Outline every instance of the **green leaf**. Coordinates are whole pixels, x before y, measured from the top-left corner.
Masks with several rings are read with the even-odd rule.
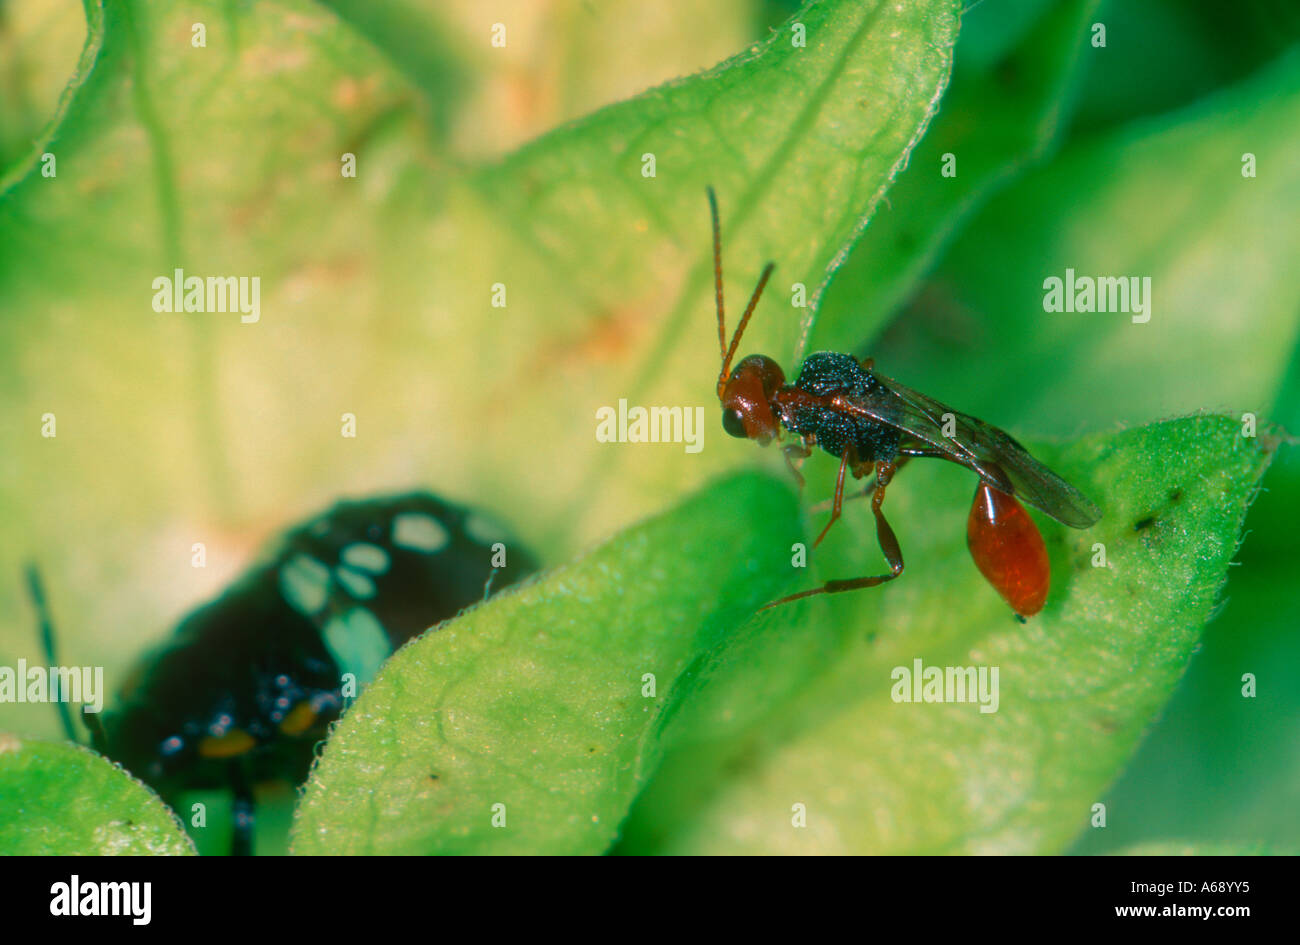
[[[177,855],[194,853],[194,848],[172,811],[149,789],[122,770],[89,750],[72,744],[41,741],[0,733],[0,850],[12,855]]]
[[[85,36],[85,18],[79,4],[72,2],[46,4],[0,2],[0,59],[5,65],[0,71],[0,181],[4,180],[8,170],[16,164],[30,160],[33,146],[56,110],[60,96],[77,64]]]
[[[708,6],[708,29],[688,29],[691,7],[679,2],[648,4],[635,0],[605,0],[597,6],[580,0],[555,0],[543,6],[506,6],[486,17],[478,0],[323,0],[324,5],[373,43],[419,92],[422,106],[430,111],[435,146],[470,161],[498,155],[601,107],[635,95],[666,80],[711,66],[745,45],[751,37],[752,4],[746,0],[718,0]],[[490,44],[497,22],[506,28],[503,45]],[[636,36],[635,43],[611,41],[611,37]]]
[[[1262,844],[1250,846],[1224,844],[1218,845],[1209,844],[1201,845],[1166,841],[1141,844],[1115,851],[1115,855],[1132,856],[1219,856],[1282,855],[1296,855],[1271,849]]]
[[[1044,7],[1017,44],[1004,48],[1005,35],[1017,35],[1005,18],[1014,8],[988,4],[975,7],[966,17],[957,49],[953,80],[936,120],[889,196],[889,209],[873,221],[828,289],[812,350],[851,350],[880,328],[915,289],[949,240],[988,198],[1049,149],[1059,134],[1082,71],[1080,60],[1087,28],[1096,10],[1098,0],[1073,0]],[[952,157],[951,174],[944,176],[946,155]]]
[[[1297,148],[1300,75],[1294,55],[1232,89],[1180,112],[1137,124],[1066,150],[1056,164],[1013,186],[977,219],[909,310],[869,350],[890,374],[1011,429],[1048,431],[1144,420],[1196,404],[1249,408],[1295,432],[1300,335],[1300,312],[1292,261],[1299,247],[1290,210],[1300,195],[1300,176],[1287,156]],[[1120,781],[1103,798],[1110,812],[1108,830],[1083,830],[1074,851],[1095,854],[1138,842],[1177,837],[1204,844],[1232,844],[1245,837],[1300,844],[1296,821],[1286,814],[1297,802],[1287,723],[1300,705],[1293,640],[1287,617],[1296,607],[1291,510],[1300,499],[1294,449],[1284,450],[1246,524],[1247,537],[1219,616],[1209,624],[1185,678]],[[1136,326],[1122,314],[1043,314],[1041,279],[1069,265],[1083,273],[1152,274],[1157,306],[1151,323]],[[1266,682],[1254,699],[1241,698],[1242,675],[1249,671]],[[1260,177],[1242,179],[1240,157],[1245,150],[1257,154]],[[1291,387],[1282,389],[1289,355]]]
[[[1080,97],[1076,131],[1092,135],[1105,127],[1182,108],[1244,78],[1295,46],[1300,37],[1300,11],[1292,4],[1279,4],[1271,0],[1238,0],[1228,23],[1215,0],[1151,0],[1137,4],[1119,0],[1106,0],[1096,17],[1106,28],[1104,48],[1091,47],[1088,54],[1093,63]],[[1159,44],[1148,40],[1159,35]]]
[[[1223,603],[1209,626],[1184,679],[1125,772],[1104,798],[1110,814],[1106,830],[1086,830],[1071,851],[1091,855],[1174,838],[1201,846],[1234,845],[1244,838],[1263,838],[1271,850],[1300,849],[1300,825],[1292,813],[1299,803],[1294,750],[1294,719],[1300,716],[1300,666],[1295,645],[1294,616],[1300,595],[1294,582],[1295,509],[1300,508],[1300,452],[1294,441],[1280,449],[1246,521],[1246,532]],[[1297,351],[1270,415],[1290,430],[1300,429],[1300,355]],[[1245,697],[1246,674],[1253,676],[1254,695]]]
[[[39,554],[70,657],[105,667],[110,679],[199,599],[216,594],[255,550],[288,521],[309,516],[339,496],[423,485],[491,507],[549,561],[561,559],[674,501],[751,456],[708,424],[704,450],[683,463],[680,446],[614,447],[594,440],[596,408],[631,403],[710,407],[717,364],[704,184],[714,182],[722,198],[729,299],[734,314],[766,257],[780,258],[780,279],[754,319],[752,343],[791,352],[803,313],[787,307],[794,280],[816,291],[878,203],[935,109],[950,69],[958,0],[910,4],[826,2],[801,13],[808,46],[794,47],[789,25],[707,74],[676,81],[558,130],[498,164],[466,163],[438,131],[444,118],[427,102],[428,77],[393,38],[396,27],[345,3],[348,20],[305,0],[244,5],[91,0],[88,50],[47,144],[58,157],[58,177],[45,179],[32,167],[0,192],[0,380],[5,428],[15,431],[0,478],[7,517],[0,573],[14,573],[23,557]],[[238,313],[155,313],[153,281],[179,267],[188,275],[257,275],[261,280],[260,321],[243,325]],[[15,657],[30,652],[30,612],[8,583],[0,586],[0,647]],[[185,548],[205,539],[214,566],[191,569]],[[57,441],[38,435],[45,412],[58,416]],[[343,413],[357,416],[358,438],[338,436]],[[357,155],[358,178],[340,177],[342,154]],[[643,153],[657,154],[657,177],[641,177]],[[207,24],[206,48],[191,45],[193,23]],[[507,307],[491,307],[492,285],[507,286]],[[51,726],[32,709],[24,724]]]
[[[1297,595],[1292,577],[1294,565],[1285,552],[1257,545],[1268,522],[1287,523],[1300,500],[1300,477],[1279,478],[1283,466],[1300,467],[1294,459],[1286,465],[1279,459],[1265,481],[1265,489],[1246,522],[1248,533],[1219,614],[1209,625],[1185,678],[1120,779],[1102,796],[1109,812],[1107,830],[1085,830],[1071,851],[1083,854],[1108,853],[1129,845],[1173,838],[1198,845],[1230,845],[1244,838],[1261,838],[1277,849],[1300,849],[1300,827],[1292,813],[1298,800],[1293,725],[1300,712],[1300,692],[1293,635]],[[1254,696],[1245,697],[1247,672],[1254,678]]]
[[[880,367],[907,384],[999,424],[1032,431],[1060,431],[1118,422],[1144,422],[1197,407],[1252,410],[1266,417],[1300,334],[1300,286],[1293,272],[1300,245],[1293,209],[1300,204],[1300,165],[1291,158],[1300,148],[1300,54],[1291,54],[1241,84],[1176,114],[1145,122],[1068,149],[1050,166],[1032,173],[990,203],[953,247],[924,294],[891,332],[871,348]],[[1045,312],[1045,279],[1065,276],[1068,268],[1080,275],[1150,277],[1150,322],[1137,323],[1125,312]],[[1242,177],[1243,153],[1255,155],[1259,176]]]
[[[1080,440],[1064,450],[1034,451],[1099,502],[1105,517],[1086,533],[1044,523],[1055,585],[1044,612],[1023,625],[1014,621],[968,560],[958,513],[971,486],[969,476],[940,464],[912,464],[890,489],[887,508],[909,566],[902,578],[884,588],[825,601],[816,625],[855,628],[844,654],[790,700],[781,701],[742,732],[684,743],[669,756],[633,812],[620,849],[626,852],[711,853],[1058,853],[1080,829],[1183,673],[1223,585],[1245,512],[1278,441],[1266,432],[1250,440],[1233,418],[1200,416]],[[983,714],[975,704],[905,704],[891,698],[896,667],[912,667],[916,658],[926,666],[999,667],[998,711]],[[729,668],[732,689],[765,684],[769,665],[760,663]],[[877,571],[879,564],[859,562],[834,576]],[[792,827],[792,809],[805,804],[808,828]],[[866,546],[866,523],[859,512],[855,542]],[[1098,542],[1105,547],[1106,567],[1094,567]],[[830,539],[821,554],[843,554]]]
[[[425,635],[394,656],[333,733],[307,787],[296,821],[294,848],[299,853],[600,853],[611,845],[625,812],[659,759],[661,732],[689,691],[695,662],[725,645],[733,627],[750,616],[790,576],[790,546],[801,533],[795,500],[787,484],[749,473],[715,485],[662,517],[625,532],[604,546]],[[653,674],[654,693],[647,696],[647,674]]]

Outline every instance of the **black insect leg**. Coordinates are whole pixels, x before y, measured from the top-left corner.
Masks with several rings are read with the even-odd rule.
[[[253,844],[255,820],[255,801],[251,783],[243,759],[236,759],[230,763],[231,785],[233,794],[232,817],[232,834],[230,856],[251,856],[253,852]]]
[[[34,563],[29,562],[26,567],[26,577],[28,588],[36,614],[45,657],[49,667],[59,666],[57,659],[55,634],[38,569]],[[66,736],[70,741],[79,742],[68,704],[59,687],[59,676],[53,676],[51,697],[55,704]]]
[[[903,556],[894,531],[885,518],[881,510],[887,486],[897,468],[894,463],[876,463],[876,486],[871,507],[876,520],[878,544],[890,568],[890,573],[853,579],[831,580],[821,587],[793,594],[764,605],[763,610],[801,599],[821,594],[838,593],[880,585],[896,578],[903,572],[904,566]]]
[[[98,713],[91,712],[88,707],[83,705],[81,715],[82,721],[90,735],[91,747],[102,754],[107,754],[107,736]]]

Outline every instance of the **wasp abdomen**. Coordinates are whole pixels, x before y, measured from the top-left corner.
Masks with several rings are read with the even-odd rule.
[[[1024,508],[1016,499],[981,481],[977,486],[968,521],[968,546],[979,571],[1021,617],[1033,616],[1043,609],[1050,586],[1050,564],[1045,544],[1037,527]]]

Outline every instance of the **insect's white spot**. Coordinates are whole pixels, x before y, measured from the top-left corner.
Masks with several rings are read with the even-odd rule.
[[[321,562],[305,554],[296,554],[284,565],[279,574],[279,584],[281,592],[287,602],[302,615],[311,616],[323,609],[328,599],[330,580],[330,570]]]
[[[368,600],[374,597],[377,591],[376,586],[369,576],[348,567],[341,566],[336,568],[334,573],[338,582],[352,597],[362,600]]]
[[[505,531],[497,522],[478,513],[471,513],[467,518],[465,525],[466,532],[476,541],[486,545],[504,540],[506,536]]]
[[[341,674],[352,673],[360,686],[369,682],[392,651],[392,647],[380,623],[368,609],[357,607],[345,614],[334,617],[326,625],[323,631],[323,639]]]
[[[447,546],[450,540],[450,535],[446,527],[436,519],[428,515],[417,513],[404,513],[394,517],[392,529],[392,541],[396,546],[424,553],[434,553]]]
[[[165,756],[169,757],[179,752],[184,746],[184,740],[179,736],[173,735],[163,740],[160,746],[160,753]]]
[[[389,569],[390,563],[388,554],[382,547],[370,543],[358,542],[346,546],[341,553],[341,557],[344,564],[356,569],[376,574],[383,574]]]

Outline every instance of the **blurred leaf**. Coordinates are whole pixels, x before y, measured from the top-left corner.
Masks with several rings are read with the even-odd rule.
[[[1123,0],[1106,0],[1094,19],[1106,27],[1106,48],[1089,47],[1087,80],[1081,93],[1075,132],[1092,135],[1108,127],[1184,107],[1246,77],[1300,42],[1300,9],[1288,0],[1236,0],[1228,17],[1220,0],[1145,0],[1139,4]]]
[[[432,110],[437,144],[465,160],[500,154],[588,112],[639,93],[660,82],[710,66],[729,55],[752,38],[747,0],[716,0],[703,7],[681,2],[647,4],[636,0],[603,0],[599,5],[583,0],[497,0],[487,7],[479,0],[323,0],[324,4],[379,47],[387,58],[421,90],[423,106]],[[507,28],[505,46],[491,45],[492,29],[498,22]],[[635,35],[635,44],[610,40]]]
[[[1277,855],[1277,851],[1267,848],[1262,845],[1246,846],[1236,844],[1214,845],[1202,845],[1173,842],[1153,842],[1133,846],[1116,851],[1115,855],[1132,856],[1222,856]]]
[[[995,199],[955,244],[935,278],[893,330],[871,348],[880,366],[906,383],[998,423],[1044,431],[1122,422],[1142,422],[1195,407],[1254,410],[1266,416],[1300,332],[1300,284],[1292,275],[1300,244],[1293,209],[1300,204],[1300,164],[1292,158],[1300,147],[1300,55],[1293,54],[1247,82],[1185,112],[1124,129],[1101,140],[1072,148]],[[1044,312],[1044,279],[1065,276],[1068,267],[1081,276],[1151,277],[1151,321],[1134,325],[1129,314]],[[1256,154],[1259,177],[1242,178],[1244,152]]]
[[[172,813],[153,792],[121,769],[88,750],[74,744],[38,741],[0,733],[0,849],[8,855],[177,855],[193,853],[195,849]]]
[[[731,447],[684,454],[681,444],[616,446],[595,442],[595,409],[619,401],[687,407],[709,402],[717,366],[704,183],[714,181],[722,198],[733,311],[765,258],[779,255],[783,282],[758,312],[752,340],[789,353],[800,328],[784,305],[790,280],[802,279],[814,293],[870,214],[924,128],[949,75],[957,0],[910,4],[819,3],[803,14],[808,46],[793,47],[788,27],[707,74],[671,83],[548,135],[497,166],[468,168],[444,151],[411,70],[317,4],[294,0],[235,7],[213,0],[188,4],[124,0],[102,8],[102,45],[54,136],[58,177],[29,174],[0,196],[0,292],[10,316],[0,322],[0,380],[8,445],[0,465],[0,495],[12,510],[0,548],[0,575],[17,573],[21,558],[39,554],[70,654],[120,675],[121,665],[196,601],[217,591],[273,532],[341,495],[424,486],[492,508],[553,561],[660,508],[753,454]],[[258,275],[261,320],[241,325],[239,313],[155,313],[153,281],[179,267],[188,275]],[[16,581],[0,582],[0,625],[23,629],[4,638],[8,653],[30,648]],[[208,543],[208,569],[188,565],[193,541]],[[58,439],[39,436],[44,413],[58,416]],[[342,154],[357,155],[358,178],[340,177]],[[342,414],[357,416],[357,438],[339,436]],[[195,21],[207,24],[207,47],[190,45]],[[657,177],[641,177],[645,152],[657,155]],[[507,288],[507,307],[491,306],[494,283]]]
[[[1017,45],[1004,49],[1008,14],[1024,16],[1024,7],[1036,13],[1044,4],[983,4],[966,13],[956,54],[953,81],[934,124],[889,196],[889,208],[874,219],[829,288],[811,350],[849,351],[878,329],[915,288],[943,247],[992,192],[1009,182],[1028,164],[1040,157],[1057,138],[1081,71],[1079,61],[1096,0],[1073,0],[1046,6]],[[955,158],[955,176],[942,176],[945,154]]]
[[[968,75],[985,75],[1000,62],[1015,58],[1017,47],[1023,47],[1027,36],[1036,28],[1046,22],[1051,10],[1076,6],[1075,0],[1003,0],[994,4],[982,1],[968,4],[963,8],[962,32],[956,55],[955,71]],[[955,73],[954,83],[961,77]]]
[[[447,24],[440,22],[432,5],[404,0],[320,0],[321,5],[329,9],[359,34],[375,44],[392,66],[420,92],[419,104],[429,110],[428,123],[437,145],[445,146],[455,117],[468,93],[468,65],[464,62],[463,45],[453,41]]]
[[[0,182],[4,181],[10,169],[31,160],[34,144],[55,114],[60,97],[77,65],[86,35],[86,22],[81,5],[73,0],[39,3],[0,0]]]
[[[295,830],[294,850],[301,853],[599,853],[611,844],[627,808],[658,760],[660,731],[683,697],[683,675],[698,655],[725,644],[732,628],[751,614],[789,574],[790,545],[800,534],[795,499],[786,484],[750,473],[718,484],[665,515],[516,591],[508,592],[408,646],[392,658],[332,735],[307,787]],[[505,829],[493,825],[496,804],[504,805]],[[656,694],[645,697],[646,674],[654,674]]]
[[[1088,532],[1070,532],[1052,524],[1044,531],[1053,563],[1054,590],[1043,613],[1021,626],[968,563],[957,524],[917,525],[918,510],[960,507],[958,489],[970,479],[944,480],[939,464],[908,471],[889,491],[892,520],[910,568],[901,580],[877,591],[849,594],[860,614],[852,647],[794,699],[780,703],[742,735],[687,744],[669,756],[633,812],[620,849],[625,853],[1057,853],[1086,825],[1091,805],[1119,771],[1180,678],[1222,586],[1246,509],[1277,443],[1268,435],[1246,440],[1232,418],[1204,416],[1169,421],[1113,435],[1092,435],[1045,459],[1100,503],[1105,517]],[[915,705],[891,700],[894,667],[911,667],[917,658],[926,666],[999,666],[1000,705],[987,715],[974,704]],[[795,804],[807,805],[807,829],[791,826]],[[1096,542],[1104,544],[1108,567],[1091,567]]]

